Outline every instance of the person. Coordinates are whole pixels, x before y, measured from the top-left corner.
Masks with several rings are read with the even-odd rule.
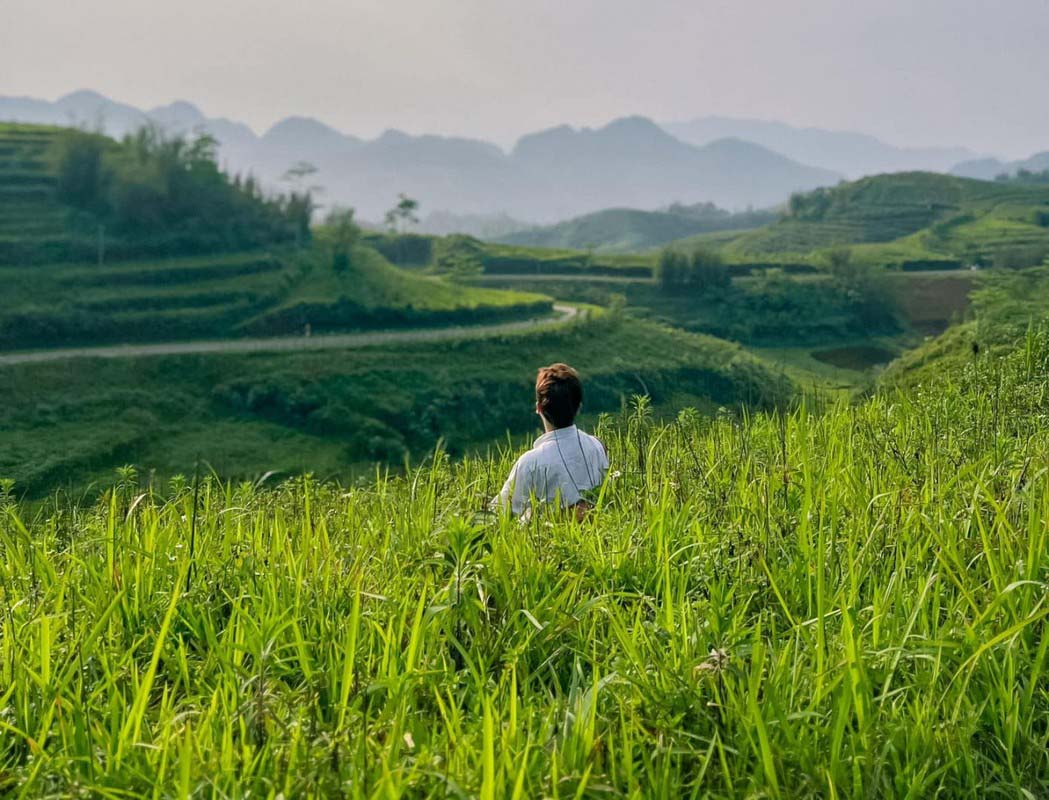
[[[530,516],[533,502],[552,503],[559,501],[561,508],[572,509],[580,520],[593,505],[586,494],[601,485],[610,464],[604,447],[598,439],[578,429],[575,420],[583,401],[583,388],[577,371],[564,363],[556,363],[539,369],[535,386],[536,412],[542,421],[545,432],[534,443],[533,447],[516,461],[501,491],[491,502],[494,509],[508,509],[516,516]]]

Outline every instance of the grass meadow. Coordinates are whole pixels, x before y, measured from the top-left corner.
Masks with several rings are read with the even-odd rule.
[[[983,356],[907,394],[886,391],[859,404],[802,404],[790,411],[704,417],[686,411],[670,424],[655,423],[644,403],[597,426],[614,462],[595,511],[583,524],[543,512],[524,525],[483,511],[515,454],[452,461],[439,452],[407,473],[344,486],[301,478],[272,489],[187,475],[160,490],[142,486],[130,470],[93,505],[22,505],[6,494],[0,527],[0,792],[19,796],[178,797],[770,797],[1042,797],[1049,793],[1049,470],[1049,335],[1033,333],[1008,356]]]

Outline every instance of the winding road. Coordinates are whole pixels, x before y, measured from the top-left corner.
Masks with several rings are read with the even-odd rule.
[[[355,333],[240,339],[119,345],[53,349],[0,354],[0,366],[58,361],[77,358],[125,358],[193,354],[274,352],[349,349],[403,342],[427,342],[472,339],[526,330],[552,324],[562,324],[576,317],[581,311],[575,306],[554,304],[555,315],[495,324],[402,330],[389,330]]]

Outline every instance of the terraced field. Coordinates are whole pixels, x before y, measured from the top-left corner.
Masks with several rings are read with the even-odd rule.
[[[4,254],[13,252],[16,246],[28,236],[43,243],[64,237],[66,229],[67,210],[55,200],[56,177],[49,156],[50,148],[61,129],[0,124],[0,263],[4,262]]]
[[[1004,251],[1019,252],[1024,248],[1049,248],[1049,187],[986,182],[926,173],[877,176],[795,197],[786,216],[775,224],[734,237],[723,246],[723,253],[733,261],[773,258],[790,260],[818,258],[820,250],[841,245],[853,246],[855,257],[875,265],[908,268],[955,268],[973,260],[989,262]]]
[[[15,349],[117,342],[138,342],[254,335],[278,335],[302,332],[308,323],[315,332],[482,322],[530,316],[551,310],[552,300],[538,294],[454,286],[440,279],[407,273],[391,266],[371,249],[358,248],[346,273],[334,273],[320,247],[301,251],[287,248],[272,251],[97,265],[83,264],[0,268],[7,289],[6,302],[0,310],[0,348]]]

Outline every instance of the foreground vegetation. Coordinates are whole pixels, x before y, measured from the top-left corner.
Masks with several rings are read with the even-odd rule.
[[[1030,334],[1003,357],[982,355],[908,395],[879,395],[861,405],[709,419],[687,412],[667,426],[653,423],[644,406],[598,426],[614,465],[595,512],[585,524],[542,513],[525,526],[481,512],[515,454],[451,462],[439,453],[411,473],[344,488],[303,477],[273,490],[185,477],[151,488],[129,473],[95,505],[30,509],[5,498],[0,524],[0,729],[0,788],[23,795],[392,796],[566,797],[605,796],[927,797],[1042,796],[1049,792],[1049,591],[1049,424],[1049,336]]]
[[[529,398],[536,365],[562,358],[588,373],[587,413],[617,411],[631,394],[650,393],[664,414],[692,405],[708,411],[745,404],[758,408],[786,404],[794,391],[791,382],[733,344],[612,315],[478,340],[385,344],[355,350],[91,359],[0,367],[0,478],[15,479],[17,491],[38,497],[58,488],[78,494],[94,481],[111,484],[116,466],[130,462],[164,476],[192,470],[195,462],[203,461],[225,478],[253,478],[275,469],[283,474],[310,471],[324,477],[348,477],[373,470],[376,460],[399,466],[407,455],[420,456],[441,440],[456,456],[506,435],[533,432],[536,419]]]

